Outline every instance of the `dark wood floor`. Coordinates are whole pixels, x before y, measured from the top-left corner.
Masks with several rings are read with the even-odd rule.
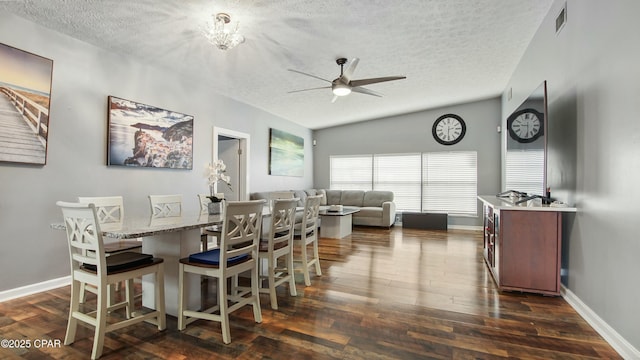
[[[437,231],[411,230],[397,227],[390,230],[356,227],[352,236],[342,240],[320,239],[323,277],[312,277],[312,286],[306,288],[298,277],[298,297],[289,297],[286,287],[279,289],[279,311],[270,310],[268,294],[262,295],[263,323],[254,323],[250,306],[239,310],[231,316],[231,345],[222,344],[220,324],[201,320],[188,326],[184,332],[176,331],[176,318],[168,317],[168,330],[159,333],[151,324],[140,324],[106,335],[103,359],[236,359],[502,359],[618,359],[619,355],[561,298],[517,293],[498,293],[481,257],[481,233],[461,230]],[[69,286],[0,304],[0,339],[64,339],[70,293]],[[47,359],[82,359],[90,357],[93,331],[79,326],[76,342],[70,346],[17,349],[0,348],[0,358]]]

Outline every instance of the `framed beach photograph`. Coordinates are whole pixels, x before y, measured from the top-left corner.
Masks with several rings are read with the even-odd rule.
[[[193,116],[180,113],[112,96],[108,96],[108,134],[107,165],[116,166],[162,168],[181,169],[193,169]]]
[[[293,176],[302,177],[304,173],[304,139],[286,132],[270,128],[269,155],[269,175]]]
[[[47,160],[47,149],[49,128],[50,99],[52,82],[53,60],[49,59],[0,43],[0,162],[8,162],[45,165]]]

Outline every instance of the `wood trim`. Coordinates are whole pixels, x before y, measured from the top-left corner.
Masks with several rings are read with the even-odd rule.
[[[48,280],[43,282],[33,284],[0,292],[0,302],[2,302],[38,293],[61,287],[66,286],[71,284],[71,276],[66,276],[60,278]]]

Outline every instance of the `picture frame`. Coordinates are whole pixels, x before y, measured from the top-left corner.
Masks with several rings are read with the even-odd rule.
[[[107,166],[114,166],[181,169],[189,170],[193,169],[193,116],[113,96],[108,96],[108,115]]]
[[[269,175],[301,177],[304,175],[304,138],[276,129],[270,128],[269,153]]]
[[[50,104],[53,69],[53,60],[7,45],[0,43],[0,99],[0,162],[46,165],[50,120]]]

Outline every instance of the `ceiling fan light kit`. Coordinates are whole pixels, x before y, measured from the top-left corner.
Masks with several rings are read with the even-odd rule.
[[[332,91],[334,95],[339,96],[345,96],[351,93],[351,89],[348,85],[340,83],[337,83],[332,85]]]
[[[335,102],[338,97],[349,95],[351,92],[355,92],[379,97],[383,96],[381,94],[369,89],[362,87],[366,85],[395,80],[406,79],[406,76],[395,76],[365,79],[351,80],[351,77],[356,67],[359,62],[359,58],[354,58],[351,62],[348,68],[344,71],[344,66],[347,62],[347,58],[339,58],[335,60],[341,69],[340,76],[332,81],[314,75],[291,69],[287,69],[290,71],[331,83],[330,86],[319,87],[290,91],[289,93],[301,92],[305,91],[331,88],[334,95],[332,102]]]

